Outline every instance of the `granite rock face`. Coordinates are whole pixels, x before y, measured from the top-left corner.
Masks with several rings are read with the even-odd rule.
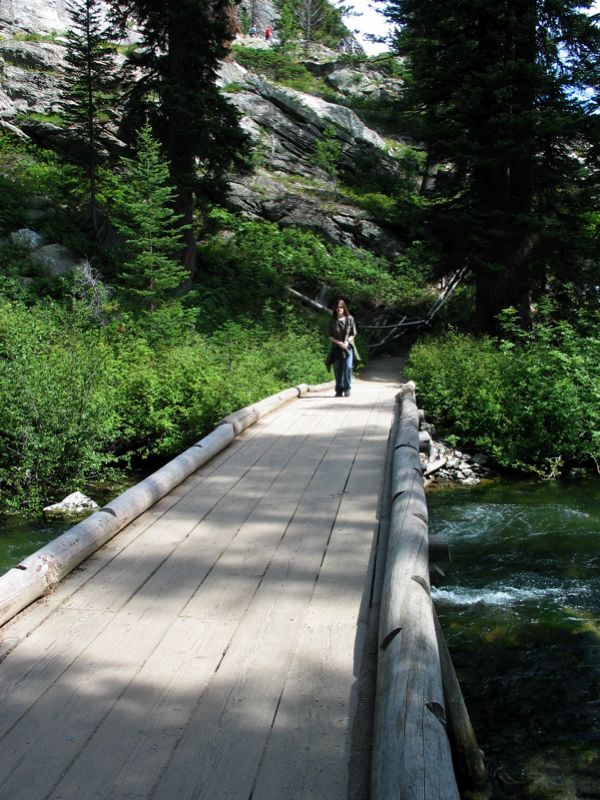
[[[378,255],[393,258],[401,252],[401,244],[368,213],[338,198],[330,176],[318,165],[317,149],[324,136],[333,136],[340,149],[339,172],[350,176],[374,170],[389,176],[400,169],[381,136],[366,126],[350,108],[270,82],[231,61],[223,63],[218,80],[223,91],[241,113],[241,123],[253,139],[255,168],[253,176],[231,176],[228,204],[232,210],[285,225],[294,225],[320,233],[328,242],[370,249]],[[63,34],[70,26],[65,0],[0,0],[0,127],[64,154],[74,145],[71,132],[50,122],[32,118],[31,114],[46,115],[60,111],[59,94],[65,51],[60,35],[53,41],[24,40],[23,34]],[[301,48],[305,66],[325,79],[340,98],[381,99],[385,93],[399,91],[399,83],[387,77],[377,66],[340,62],[340,54],[317,44]],[[264,41],[263,28],[270,24],[276,41],[276,15],[273,0],[244,0],[248,11],[255,13],[256,37],[239,37],[242,44],[264,47],[270,45]],[[60,256],[48,269],[54,274],[72,269]],[[123,145],[115,139],[106,141],[106,147],[117,153]],[[31,208],[28,220],[32,225],[42,217],[42,212]]]
[[[252,176],[238,176],[232,179],[227,203],[232,210],[274,222],[281,226],[291,225],[316,232],[331,243],[366,248],[379,255],[392,259],[401,252],[400,242],[364,211],[339,200],[328,175],[316,162],[317,148],[325,133],[334,135],[341,151],[340,169],[349,174],[376,169],[388,175],[399,171],[398,163],[388,153],[386,144],[380,135],[366,126],[351,109],[268,81],[233,63],[224,65],[220,75],[220,82],[224,91],[234,87],[227,95],[242,115],[242,124],[252,138],[258,165]]]
[[[4,28],[8,32],[20,32],[42,34],[40,35],[65,32],[69,27],[69,19],[66,0],[13,0],[0,0],[0,28]],[[100,7],[107,13],[108,6],[104,3],[100,3]]]

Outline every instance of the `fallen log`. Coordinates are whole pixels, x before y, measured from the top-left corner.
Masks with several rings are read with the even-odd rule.
[[[441,457],[427,466],[423,473],[423,477],[427,477],[440,469],[445,465],[447,461],[446,457]]]
[[[480,790],[487,785],[489,778],[482,751],[479,748],[466,706],[437,613],[434,608],[434,619],[442,669],[443,685],[447,716],[448,732],[451,742],[458,779],[462,789],[467,790]]]

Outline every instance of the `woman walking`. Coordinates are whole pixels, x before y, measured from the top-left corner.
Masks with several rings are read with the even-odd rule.
[[[329,357],[333,367],[336,384],[336,397],[349,397],[351,393],[352,371],[355,358],[353,345],[357,332],[355,321],[349,312],[344,299],[339,299],[334,306],[328,332],[332,346]]]

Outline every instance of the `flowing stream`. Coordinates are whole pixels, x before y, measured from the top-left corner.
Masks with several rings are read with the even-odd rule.
[[[443,566],[445,576],[434,584],[433,595],[478,740],[493,777],[490,797],[556,800],[600,798],[600,478],[585,478],[571,482],[501,482],[473,488],[429,491],[430,533],[448,535],[452,562]]]
[[[69,528],[74,524],[54,521],[50,522],[42,519],[25,519],[16,517],[0,517],[0,575],[16,565],[23,559],[43,546]]]

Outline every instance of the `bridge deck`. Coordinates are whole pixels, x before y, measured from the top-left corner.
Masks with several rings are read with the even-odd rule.
[[[40,800],[143,799],[337,800],[366,797],[368,780],[362,676],[368,673],[365,647],[383,471],[400,365],[391,359],[355,382],[352,398],[335,399],[330,391],[295,400],[246,431],[228,448],[123,531],[70,576],[50,596],[30,607],[2,629],[0,676],[0,800]]]

